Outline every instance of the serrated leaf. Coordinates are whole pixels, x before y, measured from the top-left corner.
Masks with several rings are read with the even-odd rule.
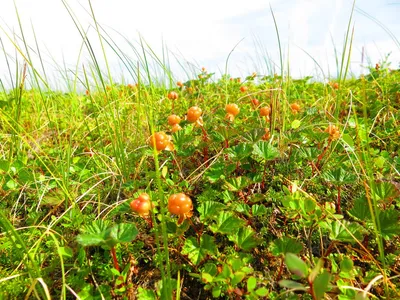
[[[207,255],[216,255],[218,251],[214,241],[213,237],[206,234],[203,234],[200,240],[200,245],[195,237],[191,237],[187,238],[184,245],[182,250],[182,254],[188,255],[189,260],[196,265],[200,263]]]
[[[104,234],[86,233],[82,233],[77,236],[77,242],[83,246],[83,247],[92,246],[101,246],[105,244],[106,240]]]
[[[339,169],[332,169],[334,170],[329,169],[325,172],[322,175],[325,180],[334,184],[335,185],[340,185],[352,183],[356,182],[357,176],[347,171],[342,168],[337,168]]]
[[[279,151],[268,142],[264,141],[258,141],[254,146],[253,154],[257,157],[258,157],[264,160],[272,160],[279,157]]]
[[[252,215],[255,216],[260,216],[264,215],[268,212],[266,207],[264,205],[260,205],[256,204],[252,206]]]
[[[245,251],[248,251],[254,248],[258,245],[260,241],[255,236],[255,232],[251,227],[247,226],[248,227],[240,227],[236,235],[229,237],[229,239],[234,241],[238,247]]]
[[[135,225],[133,224],[125,223],[121,223],[113,226],[109,229],[108,233],[109,237],[113,240],[114,243],[126,243],[130,242],[134,239],[135,239],[138,233],[138,231]]]
[[[301,252],[303,248],[302,244],[297,241],[294,239],[287,237],[284,236],[276,240],[271,243],[270,250],[274,256],[278,256],[282,254],[290,253],[297,254]]]
[[[365,197],[360,197],[362,198],[358,198],[354,201],[354,205],[353,208],[349,210],[349,214],[353,216],[355,218],[361,221],[364,221],[372,219],[371,218],[370,212],[367,200]]]
[[[330,232],[329,235],[332,240],[344,242],[354,243],[356,242],[355,238],[360,241],[363,237],[365,230],[362,226],[357,223],[352,223],[343,219],[341,222],[335,221],[331,223],[321,223],[321,227],[325,227]]]
[[[248,186],[252,183],[249,178],[243,176],[239,176],[239,177],[230,178],[226,180],[222,188],[230,191],[240,191]]]
[[[252,154],[253,148],[254,147],[250,144],[246,143],[241,143],[228,149],[228,154],[229,152],[230,156],[236,160],[240,161],[247,157],[248,157]]]
[[[197,209],[199,212],[200,216],[200,220],[203,221],[207,219],[215,219],[219,212],[220,212],[227,207],[223,204],[218,202],[212,201],[205,201],[199,205]]]
[[[287,253],[285,256],[285,262],[288,269],[294,274],[302,278],[306,277],[308,273],[308,267],[306,263],[293,253]]]
[[[210,167],[205,173],[205,177],[212,183],[214,183],[217,181],[226,177],[230,174],[231,170],[227,169],[226,164],[222,163],[216,163]]]
[[[399,221],[400,217],[400,212],[396,210],[392,209],[387,209],[389,210],[379,211],[380,231],[381,235],[387,240],[400,235],[400,225]]]
[[[235,216],[233,213],[229,212],[220,212],[216,220],[216,224],[211,225],[210,228],[213,232],[217,232],[225,234],[231,234],[235,233],[238,229],[245,225],[246,223],[245,221]]]
[[[235,211],[240,212],[238,213],[242,213],[248,216],[250,216],[250,206],[248,204],[242,203],[238,203],[233,207],[235,207]]]
[[[84,226],[81,230],[82,233],[77,236],[77,240],[79,244],[80,244],[84,247],[91,246],[105,246],[106,240],[106,236],[108,227],[108,223],[100,219],[94,221],[90,224]]]
[[[265,133],[265,129],[263,128],[257,128],[255,129],[250,131],[243,134],[243,137],[247,142],[254,143],[260,140],[261,138]]]
[[[375,183],[372,187],[372,191],[375,195],[376,198],[382,201],[387,200],[391,198],[396,198],[400,197],[400,193],[397,189],[394,184],[388,181],[383,181]]]

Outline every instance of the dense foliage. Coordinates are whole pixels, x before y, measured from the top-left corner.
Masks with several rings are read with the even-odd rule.
[[[324,83],[314,82],[311,77],[296,79],[253,74],[242,81],[227,75],[214,82],[212,75],[203,69],[198,77],[169,89],[141,83],[134,85],[113,85],[88,89],[85,95],[19,88],[1,94],[0,203],[0,299],[20,298],[29,295],[37,298],[100,299],[165,299],[166,292],[182,299],[209,299],[216,298],[247,299],[392,299],[400,297],[400,156],[400,71],[378,66],[360,78]]]

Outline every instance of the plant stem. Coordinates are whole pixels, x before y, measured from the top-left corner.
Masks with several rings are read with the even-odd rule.
[[[119,273],[120,271],[120,269],[119,264],[117,259],[115,247],[112,247],[110,251],[111,251],[111,253],[113,260],[114,267]]]

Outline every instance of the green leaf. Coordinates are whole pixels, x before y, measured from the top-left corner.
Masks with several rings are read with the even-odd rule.
[[[239,177],[230,178],[226,180],[223,186],[223,190],[224,189],[235,192],[236,191],[240,191],[248,186],[252,183],[249,178],[243,176],[239,176]]]
[[[236,160],[240,161],[247,157],[248,157],[252,154],[253,150],[253,146],[251,144],[245,143],[241,143],[237,145],[230,148],[228,148],[228,153],[229,151],[230,156]]]
[[[206,234],[203,234],[200,240],[200,245],[195,237],[191,237],[187,238],[184,245],[182,250],[182,254],[187,255],[191,262],[197,265],[208,255],[213,255],[211,256],[216,256],[218,251],[214,241],[213,237]]]
[[[308,277],[308,281],[312,283],[320,272],[324,265],[324,260],[320,258],[317,263],[311,271]]]
[[[203,221],[207,219],[215,219],[215,216],[224,209],[227,207],[223,204],[218,202],[212,201],[205,201],[199,205],[197,209],[199,212],[200,216],[200,220]]]
[[[260,140],[261,138],[265,133],[265,129],[263,128],[257,128],[255,129],[250,131],[243,134],[243,137],[247,142],[254,143]]]
[[[287,266],[288,269],[294,274],[302,278],[306,277],[308,273],[308,267],[306,263],[293,253],[287,253],[285,256],[285,262]]]
[[[254,248],[258,245],[260,241],[255,236],[255,231],[249,226],[245,227],[241,226],[238,231],[236,235],[228,237],[231,241],[232,240],[236,243],[238,247],[245,251],[248,251]]]
[[[230,278],[232,274],[232,270],[231,269],[227,264],[223,264],[222,271],[218,274],[217,279],[220,281],[226,281],[226,279]]]
[[[376,198],[382,201],[391,199],[392,198],[396,198],[400,197],[400,193],[398,189],[396,188],[394,184],[388,181],[381,181],[372,185],[372,192],[375,194]]]
[[[299,200],[299,205],[302,210],[304,214],[308,216],[309,214],[309,213],[313,212],[316,206],[316,204],[314,200],[309,198],[305,198],[301,197]]]
[[[250,276],[247,280],[247,291],[249,292],[253,291],[256,287],[257,283],[257,279],[253,276]]]
[[[349,258],[345,257],[340,263],[340,270],[343,272],[349,272],[353,270],[354,265],[353,261]]]
[[[5,190],[16,190],[18,188],[18,184],[15,180],[11,179],[7,181],[4,187]]]
[[[374,159],[374,163],[377,168],[383,168],[385,164],[386,160],[384,157],[380,156]]]
[[[307,289],[300,283],[290,280],[280,280],[278,283],[280,286],[285,288],[297,290],[307,291]]]
[[[362,226],[357,223],[352,223],[343,219],[342,221],[335,221],[331,223],[321,223],[321,227],[327,228],[330,233],[329,235],[331,239],[343,242],[355,243],[357,238],[360,242],[363,238],[363,234],[365,230]]]
[[[216,298],[220,297],[222,289],[222,287],[220,286],[214,286],[212,290],[212,295],[215,299]]]
[[[388,210],[381,211],[379,212],[380,230],[381,235],[387,240],[400,235],[400,225],[399,221],[400,217],[400,212],[396,210],[392,209],[386,209]]]
[[[224,211],[219,213],[218,218],[217,216],[216,224],[211,225],[210,228],[213,232],[217,232],[225,234],[232,234],[236,232],[237,232],[238,228],[240,228],[246,224],[247,223],[243,220],[235,216],[233,213],[229,212],[224,212]]]
[[[73,252],[72,248],[66,247],[59,247],[58,249],[58,253],[63,256],[69,258],[73,257]]]
[[[3,172],[8,172],[10,166],[10,162],[7,160],[1,159],[0,162],[0,170],[5,171]]]
[[[236,205],[234,205],[235,211],[239,212],[240,213],[247,215],[245,216],[250,216],[250,206],[248,204],[242,203],[236,203]]]
[[[264,141],[258,141],[254,146],[253,154],[257,157],[258,157],[264,160],[272,160],[279,157],[279,151],[268,142]]]
[[[243,260],[239,258],[233,258],[229,260],[229,264],[231,265],[233,271],[239,271],[245,264]]]
[[[252,209],[252,215],[255,216],[260,216],[264,215],[268,212],[265,206],[264,205],[260,205],[257,204],[253,205],[251,209]]]
[[[138,288],[138,292],[137,299],[140,300],[156,300],[157,298],[155,292],[151,290],[145,289],[141,287]]]
[[[354,147],[354,142],[352,137],[348,134],[343,134],[341,138],[344,143],[344,148],[350,151],[353,151]]]
[[[213,263],[205,263],[203,268],[202,272],[205,272],[211,275],[212,276],[216,276],[218,272],[217,266]]]
[[[231,284],[232,286],[236,286],[239,283],[245,278],[246,274],[243,272],[238,271],[233,274],[233,279],[232,277]]]
[[[227,177],[234,171],[235,167],[235,165],[226,166],[226,164],[224,163],[215,163],[205,172],[205,176],[208,180],[209,182],[214,183],[221,179],[225,179]]]
[[[334,170],[329,169],[325,172],[322,175],[325,180],[334,184],[335,185],[340,185],[352,183],[356,182],[357,176],[347,171],[342,168],[337,168],[339,169],[332,169]]]
[[[328,286],[330,279],[331,276],[330,275],[325,269],[322,273],[317,276],[313,283],[313,288],[314,294],[317,300],[323,299],[324,297],[325,292],[328,290]]]
[[[130,242],[135,239],[138,233],[138,231],[135,225],[126,223],[123,223],[115,225],[109,229],[108,233],[109,237],[113,240],[114,243],[126,243]]]
[[[269,290],[267,288],[263,287],[260,288],[255,291],[256,295],[260,296],[261,297],[265,297],[269,294]]]
[[[79,234],[77,237],[77,242],[83,246],[83,247],[92,246],[101,246],[105,245],[106,241],[104,233],[98,233],[100,234],[92,233],[82,233],[84,234]]]
[[[367,200],[365,197],[361,197],[356,199],[355,199],[353,208],[349,210],[349,214],[355,218],[361,221],[364,221],[372,219],[371,218],[370,212]]]
[[[108,226],[107,222],[101,219],[93,221],[91,224],[85,226],[81,229],[82,233],[77,236],[77,240],[79,244],[80,244],[84,247],[89,246],[106,246],[106,238]]]
[[[270,250],[274,256],[278,256],[282,254],[291,253],[298,254],[302,251],[303,247],[302,244],[294,239],[287,237],[284,236],[272,242],[270,246]]]
[[[301,123],[301,121],[296,119],[297,120],[295,120],[291,123],[291,127],[292,129],[296,129],[300,127]]]
[[[203,283],[209,283],[213,282],[214,276],[212,276],[212,275],[208,273],[202,272],[201,275],[201,279]]]

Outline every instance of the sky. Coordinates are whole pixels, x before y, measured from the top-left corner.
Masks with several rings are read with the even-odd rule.
[[[186,80],[199,73],[202,66],[219,76],[227,71],[233,77],[244,77],[254,72],[264,75],[280,72],[280,55],[276,29],[271,11],[273,11],[278,29],[285,70],[290,69],[290,75],[297,78],[310,75],[321,80],[337,77],[336,57],[341,58],[346,33],[353,4],[353,0],[204,0],[200,1],[166,0],[131,1],[125,0],[91,0],[1,0],[0,23],[0,36],[2,46],[0,50],[0,81],[8,88],[11,83],[6,56],[13,75],[15,67],[23,64],[22,54],[27,56],[27,51],[21,41],[21,29],[29,47],[29,54],[39,73],[47,75],[47,81],[56,89],[66,89],[66,73],[71,79],[78,65],[80,78],[83,78],[82,65],[90,73],[91,60],[88,50],[84,48],[81,53],[82,38],[66,6],[85,31],[104,72],[106,68],[93,17],[90,12],[90,2],[102,34],[108,35],[108,40],[114,42],[119,54],[129,59],[134,67],[137,63],[137,51],[141,51],[140,38],[149,45],[159,58],[167,57],[175,80]],[[351,24],[354,31],[350,69],[355,76],[368,72],[366,67],[382,61],[390,53],[391,68],[400,68],[400,0],[357,0]],[[118,82],[133,83],[137,80],[111,48],[104,41],[105,51],[113,79]],[[162,72],[153,69],[154,76],[162,77]],[[44,72],[38,55],[37,46],[44,65]],[[229,60],[226,71],[226,62],[229,55]]]

